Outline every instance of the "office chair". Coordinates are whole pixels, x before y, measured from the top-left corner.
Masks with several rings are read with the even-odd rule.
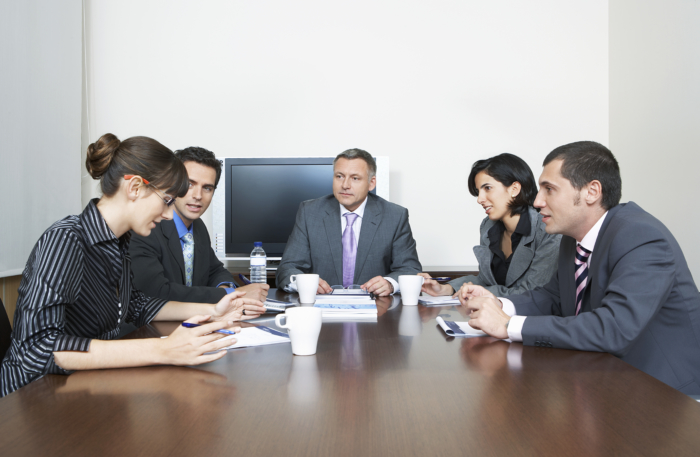
[[[11,342],[11,333],[12,329],[10,323],[5,307],[1,299],[0,300],[0,360],[1,362],[6,353],[10,346]]]

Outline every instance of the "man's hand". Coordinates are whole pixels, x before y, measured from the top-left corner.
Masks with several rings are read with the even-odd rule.
[[[376,276],[361,286],[361,289],[365,290],[378,296],[386,296],[391,294],[394,290],[393,285],[382,276]]]
[[[212,316],[212,321],[238,321],[258,317],[267,310],[261,301],[248,298],[238,298],[245,294],[244,292],[235,291],[223,297],[215,306],[215,310]]]
[[[454,292],[452,287],[448,284],[441,284],[434,280],[432,278],[428,273],[418,273],[418,275],[423,277],[425,280],[420,290],[432,296],[439,296],[452,295]]]
[[[470,316],[469,325],[474,328],[479,329],[494,337],[504,339],[508,338],[508,334],[506,326],[510,318],[502,309],[502,305],[500,301],[494,297],[480,296],[472,296],[464,305],[470,312]]]
[[[238,287],[236,291],[246,292],[245,293],[246,298],[250,298],[264,302],[268,294],[269,284],[257,283],[247,285]]]
[[[317,294],[330,294],[332,291],[332,289],[328,283],[324,280],[320,278],[319,279],[319,285],[317,290]]]
[[[487,297],[496,298],[493,294],[481,286],[470,284],[472,283],[466,283],[461,286],[459,291],[455,294],[460,301],[461,305],[466,305],[467,301],[474,297]]]

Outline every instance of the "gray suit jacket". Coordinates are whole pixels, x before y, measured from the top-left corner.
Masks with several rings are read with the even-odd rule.
[[[289,284],[291,274],[316,273],[330,285],[342,285],[342,239],[339,202],[332,194],[318,199],[302,202],[297,213],[295,226],[288,240],[276,277],[278,288],[283,288]],[[416,248],[409,223],[407,209],[369,193],[364,213],[357,250],[354,283],[360,285],[377,276],[387,276],[398,281],[398,276],[404,274],[413,275],[421,271],[421,265],[418,259]]]
[[[502,297],[527,291],[546,284],[551,278],[556,269],[561,235],[555,235],[547,234],[540,214],[534,208],[528,207],[529,215],[531,225],[530,234],[522,238],[517,248],[514,252],[506,278],[506,285],[497,284],[491,268],[493,254],[489,248],[490,241],[488,237],[488,230],[497,223],[487,217],[482,221],[480,229],[480,245],[474,247],[474,252],[479,264],[479,276],[471,276],[460,277],[448,283],[457,291],[466,281],[483,286],[492,293]]]
[[[700,394],[700,296],[680,247],[671,233],[664,225],[633,202],[616,206],[610,210],[601,228],[592,254],[588,283],[580,314],[575,317],[575,293],[574,260],[576,241],[568,236],[562,239],[557,272],[548,284],[521,295],[510,296],[518,315],[527,316],[522,329],[523,344],[610,353],[684,393],[694,395]]]
[[[198,219],[193,222],[194,252],[194,268],[191,288],[185,285],[185,270],[182,249],[176,226],[173,221],[164,220],[157,225],[148,237],[142,237],[132,232],[130,247],[131,262],[135,286],[147,295],[169,300],[200,303],[216,303],[227,294],[225,289],[215,287],[222,282],[234,282],[232,275],[223,265],[212,249],[208,232],[204,223]]]

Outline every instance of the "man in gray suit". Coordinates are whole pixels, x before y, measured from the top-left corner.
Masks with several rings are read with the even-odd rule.
[[[315,273],[320,275],[318,293],[330,293],[332,285],[360,285],[369,292],[383,296],[398,292],[398,275],[416,275],[421,269],[408,219],[408,210],[369,193],[376,187],[376,163],[370,154],[360,149],[350,149],[338,155],[334,161],[333,195],[303,202],[298,210],[295,226],[290,236],[277,272],[277,287],[295,291],[297,286],[289,281],[292,274]]]
[[[463,286],[459,293],[462,304],[471,310],[471,325],[493,336],[542,347],[608,352],[686,394],[700,395],[700,296],[680,247],[671,233],[663,224],[634,203],[618,204],[621,196],[621,182],[618,164],[611,152],[599,143],[579,142],[557,148],[546,157],[540,181],[540,189],[534,205],[540,209],[547,232],[563,234],[557,271],[548,284],[524,294],[498,299],[479,286]]]

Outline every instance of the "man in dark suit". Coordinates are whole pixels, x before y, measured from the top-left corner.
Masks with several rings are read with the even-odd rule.
[[[621,196],[621,182],[618,164],[611,152],[602,145],[591,142],[577,142],[557,148],[546,157],[534,206],[540,209],[548,233],[563,234],[558,263],[558,269],[548,284],[524,294],[498,299],[478,286],[464,286],[459,293],[462,304],[471,310],[471,325],[499,338],[508,338],[529,345],[610,353],[686,394],[700,395],[700,296],[680,247],[671,233],[663,224],[634,203],[618,204]]]
[[[334,162],[333,195],[303,202],[298,210],[295,226],[290,236],[277,272],[277,287],[295,291],[295,284],[289,282],[292,274],[315,273],[320,275],[318,293],[329,293],[332,285],[359,285],[370,292],[383,296],[398,292],[398,275],[416,275],[421,269],[408,219],[408,210],[369,193],[376,187],[376,163],[370,154],[360,149],[350,149],[338,155]]]
[[[210,204],[221,174],[221,164],[210,151],[203,148],[191,147],[175,152],[184,163],[190,180],[190,189],[185,197],[177,199],[174,204],[173,220],[163,220],[146,238],[132,233],[130,248],[135,286],[147,295],[175,301],[217,303],[222,297],[236,288],[232,275],[215,255],[206,226],[200,219]],[[238,291],[247,293],[245,297],[265,301],[269,287],[266,283],[237,287]]]

